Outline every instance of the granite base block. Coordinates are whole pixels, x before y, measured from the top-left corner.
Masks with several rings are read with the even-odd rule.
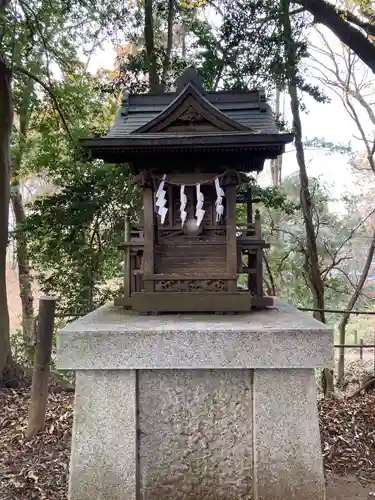
[[[254,443],[255,457],[254,464],[256,479],[256,500],[324,500],[324,479],[316,395],[316,383],[313,369],[290,370],[254,370]]]
[[[73,429],[68,498],[74,500],[136,500],[136,412],[135,371],[112,371],[78,371],[76,375],[76,386]]]
[[[69,490],[69,500],[217,500],[324,500],[324,481],[313,370],[213,370],[80,371],[77,375],[76,399]]]
[[[140,496],[141,500],[175,500],[200,499],[251,500],[253,480],[252,473],[253,466],[252,451],[252,370],[168,370],[148,371],[139,372],[139,417],[140,439],[139,444]]]
[[[57,364],[60,369],[76,370],[77,374],[69,490],[69,500],[324,500],[324,482],[315,389],[314,368],[333,366],[333,339],[332,330],[293,308],[276,300],[274,310],[229,317],[198,316],[138,317],[106,306],[71,324],[57,335]]]

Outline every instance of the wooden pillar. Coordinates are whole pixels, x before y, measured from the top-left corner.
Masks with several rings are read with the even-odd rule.
[[[143,261],[144,283],[144,288],[146,292],[154,292],[154,282],[146,279],[148,275],[154,274],[154,257],[155,235],[155,217],[154,208],[153,189],[149,186],[143,186],[143,193],[144,217],[144,248]]]
[[[131,274],[132,268],[131,264],[130,245],[129,247],[130,239],[130,228],[128,215],[126,213],[125,218],[124,226],[125,224],[124,237],[125,248],[124,253],[124,297],[128,299],[131,295]]]
[[[236,229],[236,185],[230,184],[225,187],[226,209],[226,241],[227,263],[227,271],[229,274],[237,276],[237,252]],[[228,292],[237,292],[237,279],[229,281],[228,286]]]
[[[251,188],[249,185],[247,193],[247,224],[252,224],[253,220],[252,207],[252,197]]]
[[[263,289],[263,249],[256,249],[256,270],[257,296],[262,297],[264,296]],[[259,210],[256,210],[255,217],[255,222],[256,236],[257,240],[262,240],[261,230],[261,226],[260,215]]]
[[[252,279],[251,270],[251,255],[250,250],[248,250],[247,261],[248,273],[247,278],[247,282],[248,290],[251,291],[251,283]]]
[[[48,395],[48,380],[50,372],[51,355],[54,327],[56,300],[54,297],[46,296],[48,297],[41,297],[39,303],[39,313],[37,335],[37,341],[33,371],[29,415],[27,433],[27,438],[31,438],[44,428],[46,414]]]
[[[249,225],[253,223],[252,201],[252,197],[251,186],[248,187],[247,196],[247,230],[246,234],[249,235],[251,230],[250,231]],[[248,253],[247,260],[248,274],[247,281],[248,289],[250,292],[251,288],[252,275],[251,272],[251,255],[249,250]]]

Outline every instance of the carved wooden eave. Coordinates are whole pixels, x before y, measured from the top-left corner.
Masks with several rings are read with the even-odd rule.
[[[155,133],[178,133],[179,125],[184,126],[184,135],[194,135],[196,129],[189,130],[189,125],[198,125],[198,129],[204,130],[205,126],[210,128],[210,131],[241,132],[251,132],[251,129],[231,119],[214,106],[195,88],[194,84],[189,83],[170,105],[152,120],[144,125],[133,131],[131,135]],[[210,133],[207,129],[205,133]]]

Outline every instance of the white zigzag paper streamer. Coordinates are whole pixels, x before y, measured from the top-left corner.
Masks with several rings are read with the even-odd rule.
[[[180,208],[181,224],[182,228],[184,226],[187,216],[186,206],[187,204],[187,197],[184,191],[185,191],[185,185],[181,185],[180,188]]]
[[[169,209],[165,206],[167,202],[166,197],[166,192],[164,189],[166,175],[164,174],[161,182],[158,187],[156,194],[156,204],[155,202],[156,214],[157,212],[160,216],[161,218],[161,222],[162,226],[164,224],[166,215]]]
[[[196,209],[196,214],[197,223],[196,221],[197,227],[199,227],[202,222],[205,212],[205,210],[203,210],[204,197],[200,190],[200,184],[197,184],[196,187],[197,200]]]
[[[215,204],[216,208],[216,222],[220,221],[224,213],[224,207],[222,203],[223,202],[223,198],[225,195],[223,190],[220,186],[218,178],[215,178],[215,185],[217,197]]]

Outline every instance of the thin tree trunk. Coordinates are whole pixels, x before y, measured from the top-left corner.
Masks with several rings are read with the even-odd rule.
[[[162,86],[160,90],[165,91],[167,79],[167,75],[170,67],[171,54],[173,42],[173,32],[174,10],[174,0],[168,0],[168,10],[167,33],[167,44],[163,61],[163,69],[161,81]]]
[[[181,39],[181,57],[182,59],[186,59],[186,33],[185,26],[183,26],[183,31]]]
[[[157,63],[154,42],[153,10],[153,0],[144,0],[145,18],[144,31],[146,50],[147,63],[148,67],[150,92],[155,92],[158,86]]]
[[[339,325],[339,333],[340,345],[344,345],[346,338],[346,327],[350,317],[350,313],[354,307],[360,295],[368,275],[373,259],[375,251],[375,233],[374,231],[372,238],[370,247],[367,255],[365,264],[361,274],[360,279],[350,299],[346,308],[347,312],[342,315]],[[344,365],[345,363],[345,348],[340,346],[340,352],[338,364],[338,385],[342,385],[344,381],[345,371]]]
[[[16,225],[16,243],[19,285],[22,308],[22,324],[23,340],[28,361],[32,362],[34,355],[34,313],[32,287],[32,282],[30,270],[27,240],[24,233],[22,226],[25,220],[25,213],[19,178],[19,172],[24,151],[28,124],[29,102],[29,98],[34,86],[34,80],[29,79],[24,89],[21,102],[19,116],[19,145],[17,154],[12,158],[11,173],[11,189],[10,194]]]
[[[10,196],[9,183],[10,161],[10,143],[13,119],[13,113],[11,83],[12,76],[11,71],[7,65],[6,61],[0,54],[0,164],[0,380],[4,379],[12,363],[10,344],[10,336],[9,317],[7,297],[6,276],[6,265],[8,238],[9,210],[9,202]]]
[[[268,295],[272,296],[276,296],[276,287],[275,282],[269,263],[268,259],[265,253],[263,251],[263,259],[266,266],[267,273],[269,278],[269,283],[267,283],[268,293]]]
[[[292,36],[292,30],[289,15],[289,0],[281,0],[284,34],[284,45],[287,69],[288,89],[290,97],[290,103],[293,120],[293,128],[295,136],[296,159],[299,167],[300,189],[300,199],[304,222],[306,237],[306,259],[305,264],[310,288],[312,295],[314,309],[320,309],[320,312],[314,312],[314,318],[326,324],[324,310],[324,283],[322,279],[320,271],[317,247],[316,236],[313,223],[312,208],[312,202],[302,140],[302,126],[300,116],[300,107],[297,92],[297,82],[296,51]],[[323,379],[325,379],[325,397],[331,396],[334,390],[333,381],[333,374],[332,370],[326,369],[323,373]]]
[[[22,225],[25,220],[25,213],[19,181],[15,171],[15,181],[12,176],[11,187],[11,200],[16,223],[16,247],[17,253],[18,275],[20,294],[22,309],[22,323],[23,341],[28,361],[32,361],[34,353],[33,324],[34,313],[32,287],[32,282],[29,263],[28,247],[26,238],[22,229]]]
[[[281,155],[276,158],[272,160],[271,161],[271,173],[273,186],[277,187],[277,186],[281,185],[281,175],[282,161],[282,157]],[[276,91],[275,107],[275,111],[277,118],[278,118],[280,114],[280,103],[281,93],[278,85],[277,84]]]

